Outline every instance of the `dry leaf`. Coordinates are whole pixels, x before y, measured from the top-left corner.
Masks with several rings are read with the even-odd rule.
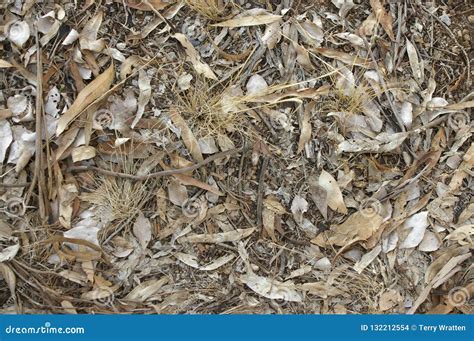
[[[321,247],[334,246],[345,246],[360,241],[368,240],[380,227],[384,218],[377,214],[371,207],[362,211],[358,211],[353,214],[343,223],[339,225],[332,225],[329,231],[322,232],[315,238],[311,240],[311,242]]]
[[[202,74],[206,77],[217,81],[217,77],[211,69],[208,64],[201,61],[198,53],[185,35],[181,33],[175,33],[172,37],[178,40],[185,49],[188,59],[192,64],[194,68],[198,74]]]
[[[101,74],[81,91],[72,105],[66,113],[62,115],[58,121],[56,132],[56,135],[59,136],[73,120],[77,118],[85,109],[97,100],[103,97],[105,93],[109,90],[114,78],[114,67],[113,62],[108,69]]]
[[[402,297],[398,291],[394,289],[388,289],[380,296],[379,303],[379,307],[381,311],[386,311],[395,307],[402,302]]]
[[[186,122],[178,112],[175,108],[170,114],[170,118],[178,129],[180,129],[183,141],[189,152],[193,157],[197,161],[203,161],[203,157],[200,148],[199,144],[197,140],[189,127]]]
[[[71,154],[73,162],[77,162],[90,159],[96,156],[96,150],[94,147],[90,146],[80,146],[82,147],[77,147],[73,149]]]
[[[175,205],[182,207],[188,200],[188,196],[186,187],[180,184],[178,181],[172,180],[168,185],[168,196],[170,201]]]
[[[140,302],[145,302],[149,298],[158,292],[159,289],[164,285],[168,283],[170,277],[164,276],[162,278],[149,280],[141,283],[131,290],[123,299],[133,301]]]
[[[14,67],[13,65],[6,61],[2,59],[0,59],[0,68],[7,68]]]
[[[266,15],[262,15],[248,16],[227,20],[213,25],[211,26],[222,27],[227,27],[231,28],[249,26],[254,26],[266,24],[270,24],[280,20],[282,17],[279,15],[275,15],[270,14]]]
[[[392,26],[393,26],[393,19],[390,13],[388,13],[385,11],[383,6],[380,0],[370,0],[370,4],[377,20],[378,21],[379,21],[382,26],[384,30],[392,41],[396,40],[395,39]]]
[[[401,229],[400,234],[406,236],[399,239],[403,240],[399,246],[400,249],[408,248],[412,248],[418,246],[423,239],[426,229],[429,225],[428,219],[428,212],[426,211],[414,215],[407,219]]]
[[[101,39],[97,40],[98,31],[102,23],[103,16],[103,12],[99,11],[94,17],[87,22],[80,34],[79,40],[81,49],[88,50],[96,52],[100,52],[104,49],[105,45],[105,40]]]
[[[351,66],[356,65],[367,68],[370,67],[372,63],[368,61],[357,56],[336,50],[328,48],[316,48],[315,51],[321,54],[326,57],[338,60],[342,62]]]
[[[144,69],[140,69],[139,72],[138,86],[140,91],[138,101],[138,106],[136,115],[131,125],[131,128],[134,129],[136,125],[143,115],[146,106],[150,100],[152,92],[151,84],[151,80]]]
[[[322,170],[318,181],[318,185],[326,191],[327,195],[327,204],[331,209],[340,213],[347,214],[347,209],[344,203],[342,193],[336,180],[326,171]]]
[[[423,81],[424,77],[424,72],[423,61],[419,59],[417,50],[416,49],[409,39],[406,39],[407,51],[412,72],[416,80],[420,83]]]
[[[313,105],[307,105],[307,106],[304,111],[302,120],[301,125],[301,131],[298,144],[297,153],[298,154],[302,152],[305,147],[305,146],[311,139],[312,128],[311,125],[310,121],[311,117],[311,109],[315,106]]]
[[[297,302],[302,302],[302,295],[295,289],[295,285],[290,282],[280,282],[276,280],[264,277],[259,276],[253,273],[248,273],[240,276],[240,280],[256,293],[264,297],[271,299],[277,299],[286,301]]]
[[[140,212],[133,226],[133,233],[139,242],[142,248],[145,249],[150,241],[152,236],[152,227],[151,223],[148,218],[145,217],[142,212]]]

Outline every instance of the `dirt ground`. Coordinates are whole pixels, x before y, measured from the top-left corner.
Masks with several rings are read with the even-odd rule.
[[[472,314],[474,268],[472,264],[474,225],[473,59],[474,11],[469,1],[297,0],[149,0],[55,1],[7,0],[0,5],[0,291],[0,313],[137,314],[451,314]]]

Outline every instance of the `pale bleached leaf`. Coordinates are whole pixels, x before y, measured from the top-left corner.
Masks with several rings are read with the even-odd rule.
[[[291,282],[281,282],[271,278],[262,277],[257,275],[253,273],[248,273],[240,276],[240,280],[256,293],[264,297],[271,299],[277,299],[286,301],[297,302],[302,302],[302,295],[296,290],[295,285]]]
[[[231,28],[249,26],[254,26],[266,24],[270,24],[280,20],[282,16],[278,15],[267,14],[263,15],[248,16],[227,20],[213,25],[211,26],[222,27],[227,27]]]
[[[327,195],[327,204],[331,209],[340,213],[347,214],[347,209],[345,205],[342,193],[336,180],[326,171],[322,170],[318,180],[318,185],[326,191]]]
[[[134,235],[137,239],[141,246],[141,247],[145,249],[148,245],[151,239],[152,235],[152,226],[150,220],[144,216],[142,212],[140,212],[133,226],[133,233]]]

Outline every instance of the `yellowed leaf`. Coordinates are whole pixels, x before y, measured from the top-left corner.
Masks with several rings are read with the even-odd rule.
[[[73,120],[77,118],[86,108],[97,100],[104,96],[104,95],[111,87],[114,77],[114,66],[113,62],[108,69],[101,74],[81,91],[74,102],[69,109],[58,121],[56,132],[57,137],[61,134]]]

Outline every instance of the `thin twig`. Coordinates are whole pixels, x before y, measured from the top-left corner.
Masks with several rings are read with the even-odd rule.
[[[268,164],[269,159],[268,156],[264,156],[263,159],[260,169],[258,177],[258,181],[257,202],[257,223],[260,227],[262,224],[262,220],[263,198],[263,191],[265,176],[266,171]]]
[[[102,174],[115,177],[123,178],[135,181],[145,181],[151,178],[154,178],[172,175],[186,173],[197,169],[218,159],[233,155],[240,152],[244,151],[248,148],[244,147],[242,148],[238,148],[218,153],[211,156],[191,166],[186,167],[177,169],[171,169],[148,174],[146,175],[136,175],[111,171],[103,169],[98,167],[92,166],[75,166],[67,168],[67,172],[76,172],[95,171]]]

